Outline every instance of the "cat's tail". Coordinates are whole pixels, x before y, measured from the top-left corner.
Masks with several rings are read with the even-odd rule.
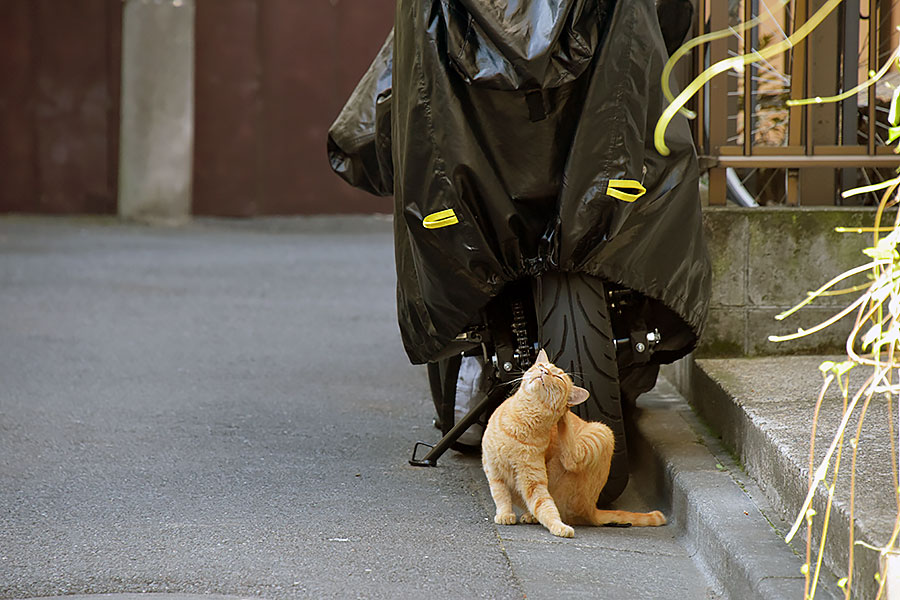
[[[657,526],[661,526],[666,524],[666,518],[661,512],[657,511],[646,513],[639,513],[616,510],[605,510],[595,509],[589,520],[592,525],[599,526],[634,526],[638,527]]]

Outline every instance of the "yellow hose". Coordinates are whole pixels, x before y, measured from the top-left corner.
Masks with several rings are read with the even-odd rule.
[[[900,55],[900,46],[891,56],[879,70],[874,74],[870,72],[870,78],[864,82],[853,88],[835,96],[809,98],[803,99],[789,100],[785,101],[788,106],[799,106],[803,105],[836,102],[855,96],[858,92],[874,84],[883,77],[892,64]]]
[[[828,0],[822,7],[788,38],[774,45],[761,50],[722,60],[708,68],[690,83],[668,106],[658,120],[654,134],[654,143],[657,150],[661,155],[666,156],[670,155],[670,150],[665,143],[665,132],[670,122],[682,107],[708,82],[714,77],[733,68],[750,64],[759,60],[766,60],[786,51],[805,38],[840,4],[843,0]]]
[[[669,59],[664,67],[661,78],[662,90],[667,101],[671,103],[675,99],[669,84],[671,73],[678,61],[696,47],[705,43],[740,33],[757,26],[772,18],[771,10],[766,17],[758,16],[751,20],[740,24],[735,27],[731,27],[699,36],[690,40],[678,48]],[[690,119],[696,118],[696,113],[682,107],[679,112]],[[779,9],[788,4],[790,0],[780,0],[780,5],[775,10]]]

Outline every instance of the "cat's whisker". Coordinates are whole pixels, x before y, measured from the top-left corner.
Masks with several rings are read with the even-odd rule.
[[[504,382],[499,385],[506,386],[510,386],[521,383],[524,379],[524,375],[523,377],[519,377],[512,380],[508,382]]]
[[[580,373],[568,373],[568,374],[573,381],[575,383],[577,378],[577,382],[583,382],[584,380],[584,375]]]

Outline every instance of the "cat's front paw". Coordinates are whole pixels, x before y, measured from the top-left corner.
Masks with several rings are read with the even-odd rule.
[[[654,511],[649,514],[650,518],[651,526],[660,526],[665,525],[667,521],[665,516],[659,511]]]
[[[526,511],[521,515],[520,520],[521,523],[532,524],[539,522],[530,512]]]
[[[494,518],[494,523],[502,525],[512,525],[516,523],[517,519],[515,513],[497,513]]]
[[[560,522],[559,523],[551,524],[548,528],[551,533],[556,536],[570,538],[574,537],[574,529],[564,523]]]

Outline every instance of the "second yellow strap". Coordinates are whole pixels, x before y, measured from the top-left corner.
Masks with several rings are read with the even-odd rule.
[[[611,179],[608,183],[607,195],[625,202],[634,202],[646,193],[644,186],[638,180],[616,179]]]

